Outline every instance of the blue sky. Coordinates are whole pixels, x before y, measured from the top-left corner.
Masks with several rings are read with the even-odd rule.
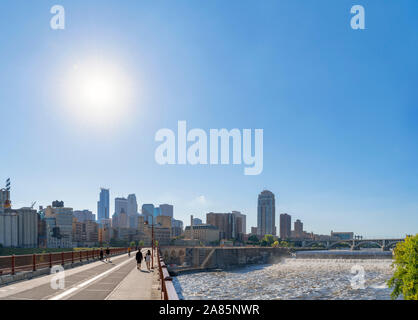
[[[227,212],[237,209],[247,215],[247,229],[256,225],[257,196],[265,187],[276,194],[277,215],[286,212],[302,220],[306,231],[327,234],[331,231],[351,231],[367,237],[397,237],[418,232],[418,125],[418,59],[418,4],[417,0],[387,1],[305,1],[299,0],[277,1],[185,1],[20,1],[0,2],[0,93],[2,144],[0,180],[12,177],[12,200],[14,206],[45,205],[57,199],[76,209],[92,209],[95,213],[100,187],[110,187],[112,198],[135,193],[140,203],[173,203],[175,217],[188,222],[190,213],[204,219],[206,211]],[[264,129],[264,170],[260,176],[244,176],[242,166],[158,166],[154,160],[155,134],[161,128],[177,129],[177,120],[186,120],[189,128]],[[111,61],[126,74],[135,97],[130,110],[120,106],[120,115],[111,126],[96,128],[73,116],[59,97],[68,69],[92,59]],[[64,5],[66,12],[66,30],[50,29],[50,8],[56,4]],[[366,12],[366,30],[351,30],[350,7],[362,3]]]

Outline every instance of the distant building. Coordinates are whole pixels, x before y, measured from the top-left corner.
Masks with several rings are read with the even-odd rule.
[[[232,211],[232,215],[233,213],[239,221],[239,223],[237,223],[237,233],[247,234],[246,225],[246,215],[245,215],[238,211]]]
[[[115,214],[118,215],[123,212],[127,214],[128,212],[128,201],[127,199],[122,197],[117,197],[119,198],[115,198]]]
[[[258,235],[258,228],[256,227],[251,227],[251,235]]]
[[[143,204],[142,207],[142,213],[144,216],[145,221],[151,224],[153,219],[154,213],[154,205],[152,204]]]
[[[127,200],[127,211],[126,211],[129,216],[137,215],[138,211],[138,206],[136,196],[135,194],[129,194]]]
[[[187,225],[184,233],[186,239],[191,239],[198,240],[204,243],[204,244],[208,244],[212,242],[215,242],[220,240],[220,236],[219,229],[212,225],[203,224],[199,225],[194,225],[193,228],[193,235],[191,235],[191,227]]]
[[[173,218],[173,205],[166,204],[162,204],[159,206],[160,210],[160,215],[164,216],[168,216],[172,218]]]
[[[294,234],[295,238],[302,238],[304,233],[303,230],[303,222],[302,224],[301,220],[297,219],[294,223]]]
[[[17,211],[9,209],[3,209],[0,213],[0,244],[4,247],[19,247],[18,229],[18,216]]]
[[[213,225],[219,229],[220,235],[220,239],[235,239],[239,238],[239,234],[237,232],[237,225],[236,216],[231,213],[215,213],[211,212],[206,214],[206,220],[207,224]]]
[[[87,210],[77,210],[73,212],[74,217],[80,222],[91,221],[95,221],[95,216],[91,211]]]
[[[258,199],[257,229],[258,235],[263,236],[267,234],[276,235],[275,214],[275,196],[271,191],[265,190],[259,194]]]
[[[342,240],[352,240],[354,237],[354,233],[352,232],[335,232],[331,231],[331,238],[336,238]]]
[[[22,208],[17,210],[18,218],[18,246],[22,248],[36,248],[38,245],[38,216],[37,211],[31,208]]]
[[[291,237],[291,216],[285,213],[281,214],[280,215],[280,238],[283,239],[287,239]]]
[[[97,217],[100,224],[102,220],[109,219],[110,217],[110,200],[109,189],[107,189],[101,188],[100,197],[99,201],[98,202],[98,209],[97,211],[98,217]]]
[[[160,207],[155,207],[154,210],[153,219],[155,220],[153,220],[155,224],[156,218],[157,217],[161,215],[161,211]]]
[[[183,231],[183,221],[174,219],[172,219],[172,224],[171,231],[172,237],[177,237],[181,235],[182,235]]]
[[[203,223],[203,221],[201,219],[197,218],[193,218],[193,225],[202,225]]]
[[[55,241],[55,239],[50,239],[54,246],[56,245],[60,248],[66,248],[73,247],[72,242],[73,217],[73,209],[71,208],[61,206],[62,202],[60,202],[58,207],[48,206],[45,210],[45,218],[55,219],[54,224],[49,219],[49,226],[53,225],[58,231],[50,230],[50,232],[55,232],[55,234],[59,234],[60,241]],[[53,204],[57,204],[55,201]]]

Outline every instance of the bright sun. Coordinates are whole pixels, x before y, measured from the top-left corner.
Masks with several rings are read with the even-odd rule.
[[[64,85],[65,99],[69,113],[77,118],[77,120],[90,126],[94,126],[106,128],[110,125],[117,125],[122,119],[127,117],[132,105],[132,85],[128,78],[121,68],[113,64],[98,60],[93,60],[82,63],[75,64],[71,69]]]

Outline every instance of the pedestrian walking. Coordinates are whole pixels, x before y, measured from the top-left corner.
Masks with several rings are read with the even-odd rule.
[[[106,261],[109,261],[110,263],[110,251],[109,247],[107,247],[105,252],[106,256]]]
[[[103,259],[104,254],[103,249],[104,248],[100,248],[100,254],[99,252],[100,258],[101,262]]]
[[[141,250],[138,250],[137,254],[136,252],[137,269],[140,270],[141,270],[141,266],[143,258],[143,256]]]
[[[150,266],[151,258],[151,254],[150,250],[148,250],[145,257],[146,265],[149,272],[151,270]]]

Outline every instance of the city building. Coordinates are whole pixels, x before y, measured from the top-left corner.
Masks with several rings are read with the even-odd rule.
[[[144,215],[144,220],[150,224],[153,223],[154,209],[154,205],[152,204],[143,204],[142,207],[142,215]]]
[[[153,218],[155,220],[153,220],[155,224],[156,218],[157,217],[161,215],[161,211],[160,207],[155,207],[154,209]]]
[[[172,218],[173,218],[173,205],[165,204],[160,204],[159,209],[160,207],[160,215],[164,216],[168,216]]]
[[[95,221],[95,215],[89,210],[75,210],[77,211],[73,211],[73,214],[76,219],[80,222],[91,221]]]
[[[282,240],[291,238],[291,216],[286,213],[282,213],[284,214],[280,214],[280,237]]]
[[[303,227],[303,222],[302,224],[301,220],[297,219],[294,223],[294,237],[297,238],[302,238],[304,234]]]
[[[119,198],[115,198],[115,214],[118,215],[123,212],[127,214],[128,212],[128,201],[127,199],[122,197],[117,197]]]
[[[203,221],[201,219],[197,218],[193,218],[193,225],[202,225],[203,223]]]
[[[0,244],[4,247],[19,247],[18,228],[18,213],[14,210],[8,209],[4,209],[0,213]]]
[[[237,221],[237,233],[247,234],[246,225],[246,215],[245,215],[238,211],[232,211],[232,212],[239,221],[239,224]]]
[[[237,225],[236,216],[231,213],[215,213],[211,212],[206,214],[206,223],[214,226],[218,228],[220,233],[220,239],[237,239],[240,237],[237,231]]]
[[[129,194],[127,200],[127,211],[126,211],[129,216],[136,216],[138,213],[138,206],[136,196],[135,194]]]
[[[45,215],[45,219],[51,219],[55,220],[53,224],[51,220],[49,220],[47,225],[51,228],[53,228],[49,230],[54,234],[59,234],[59,242],[55,239],[50,239],[54,244],[61,248],[68,247],[73,247],[72,243],[73,223],[73,208],[65,207],[63,201],[54,201],[52,206],[48,206],[44,211]],[[53,231],[56,227],[58,230]],[[57,238],[53,236],[52,236],[52,238]]]
[[[220,239],[220,233],[218,228],[212,225],[202,224],[198,225],[194,225],[192,229],[191,226],[186,226],[184,234],[186,239],[191,239],[198,240],[204,243],[204,244],[208,244],[219,241]],[[190,233],[193,232],[193,234]]]
[[[17,210],[18,220],[18,246],[22,248],[36,248],[38,245],[38,221],[39,217],[37,211],[31,208],[22,208]]]
[[[98,208],[97,211],[98,217],[97,217],[100,224],[104,219],[109,219],[110,217],[110,200],[109,189],[107,189],[101,188],[98,204]]]
[[[352,232],[335,232],[331,231],[331,238],[334,238],[342,240],[352,240],[354,237],[354,233]]]
[[[172,219],[172,226],[171,231],[172,237],[179,237],[183,232],[183,221],[174,219]]]
[[[263,236],[267,234],[276,235],[275,214],[275,196],[271,191],[265,190],[259,194],[258,199],[257,222],[257,229],[258,235]]]

